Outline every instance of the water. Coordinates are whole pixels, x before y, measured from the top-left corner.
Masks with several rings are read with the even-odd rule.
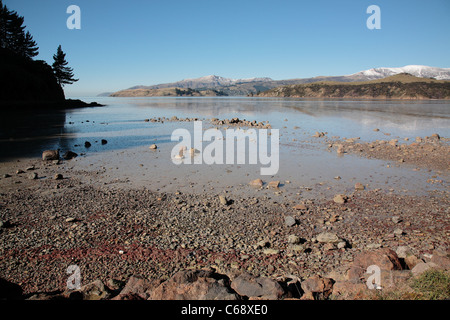
[[[338,157],[335,152],[329,152],[321,139],[311,137],[317,131],[326,132],[328,137],[352,138],[357,136],[363,141],[372,141],[378,139],[399,139],[429,136],[436,132],[445,137],[450,137],[450,103],[443,101],[331,101],[288,99],[229,97],[178,98],[167,97],[155,98],[136,98],[84,97],[85,102],[97,101],[108,106],[97,108],[86,108],[69,110],[55,114],[25,114],[7,119],[3,118],[0,134],[0,161],[8,161],[19,158],[40,157],[42,151],[48,149],[71,150],[81,155],[70,162],[71,167],[81,170],[96,171],[100,182],[141,187],[162,191],[250,193],[267,194],[271,196],[293,196],[305,198],[352,191],[355,182],[360,182],[373,188],[390,189],[407,193],[424,193],[440,186],[426,184],[426,180],[435,172],[415,171],[407,165],[392,164],[387,161],[366,159],[351,155]],[[248,120],[269,121],[273,129],[280,129],[280,169],[275,176],[260,176],[261,164],[251,165],[175,165],[171,160],[170,152],[177,142],[171,141],[171,133],[179,127],[193,131],[193,122],[171,122],[159,123],[145,122],[149,117],[203,118],[204,129],[212,127],[208,120],[212,118],[227,119],[236,117]],[[261,177],[264,181],[279,180],[282,184],[279,190],[248,190],[248,181]],[[155,143],[159,146],[156,151],[149,150],[148,146]],[[93,145],[88,149],[83,146],[86,140]],[[109,142],[105,145],[100,144],[101,138]],[[340,176],[342,180],[334,180],[334,176]],[[445,176],[449,173],[438,173]]]

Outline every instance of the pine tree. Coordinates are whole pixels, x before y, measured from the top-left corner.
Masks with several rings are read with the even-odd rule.
[[[20,55],[30,59],[38,55],[38,46],[29,32],[25,32],[24,17],[17,14],[17,12],[8,10],[5,4],[4,6],[0,0],[0,48],[6,48]]]
[[[57,52],[53,57],[54,61],[52,65],[53,70],[56,78],[59,85],[63,87],[66,84],[71,84],[79,80],[74,78],[73,69],[69,67],[67,67],[68,63],[65,59],[65,55],[66,55],[62,50],[61,45],[59,45],[57,51]]]
[[[8,11],[5,5],[3,5],[1,0],[0,1],[0,48],[6,48],[7,28],[8,15]]]

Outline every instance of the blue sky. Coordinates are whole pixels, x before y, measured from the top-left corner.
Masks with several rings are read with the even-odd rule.
[[[65,87],[66,96],[95,95],[102,92],[118,90],[141,84],[149,85],[199,77],[213,74],[232,78],[270,77],[277,80],[328,75],[344,75],[375,67],[396,67],[413,64],[450,68],[450,0],[413,1],[395,0],[326,0],[306,1],[242,0],[238,1],[194,0],[186,1],[152,0],[108,1],[100,0],[2,0],[8,7],[25,17],[25,24],[40,47],[39,59],[52,63],[52,57],[60,43],[76,76],[80,81]],[[381,8],[381,30],[370,30],[366,27],[367,7],[374,4]],[[81,8],[81,30],[70,30],[66,27],[67,7],[73,4]]]

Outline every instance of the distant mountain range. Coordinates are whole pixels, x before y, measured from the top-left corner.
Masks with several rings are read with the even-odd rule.
[[[257,94],[257,96],[268,97],[277,97],[333,99],[403,99],[411,100],[430,99],[450,99],[450,81],[446,80],[438,80],[434,79],[417,77],[407,73],[401,73],[384,78],[371,80],[346,82],[338,81],[324,81],[309,83],[280,86]]]
[[[375,68],[358,72],[353,74],[340,76],[321,76],[310,78],[306,78],[282,80],[274,80],[267,77],[261,78],[239,79],[233,79],[212,75],[202,77],[193,79],[185,79],[177,82],[160,84],[149,86],[140,85],[109,94],[116,97],[125,96],[142,96],[145,89],[149,92],[148,96],[155,96],[156,89],[173,88],[193,89],[199,92],[206,91],[202,95],[217,95],[240,96],[252,95],[281,86],[327,81],[349,82],[375,80],[384,78],[401,73],[407,73],[417,77],[428,78],[433,78],[439,80],[450,80],[450,68],[441,68],[417,65],[408,65],[408,66],[393,68]]]

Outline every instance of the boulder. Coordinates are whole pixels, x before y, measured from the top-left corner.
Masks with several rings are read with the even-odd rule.
[[[301,288],[305,293],[307,297],[313,297],[317,299],[326,299],[332,293],[333,287],[333,280],[329,278],[324,278],[318,275],[315,275],[301,282]]]
[[[263,299],[276,300],[281,298],[284,293],[284,291],[280,284],[276,281],[270,278],[264,277],[259,277],[255,278],[247,273],[243,273],[234,279],[231,284],[231,288],[235,290],[239,295],[244,296],[250,298],[259,298]]]
[[[202,270],[189,270],[185,271],[179,271],[170,279],[162,283],[155,289],[150,294],[149,300],[236,300],[239,298],[228,286],[229,281],[227,277],[222,275],[217,274],[210,271]]]
[[[334,283],[332,292],[332,296],[337,299],[349,300],[353,299],[362,298],[368,298],[370,290],[368,288],[366,284],[362,283],[356,283],[351,281],[339,280]]]
[[[146,300],[150,297],[151,293],[155,288],[161,284],[161,280],[148,280],[139,276],[131,276],[125,286],[119,294],[111,300]]]
[[[156,150],[157,149],[157,145],[155,144],[153,144],[149,146],[149,149]]]
[[[42,160],[46,161],[49,160],[58,160],[59,158],[59,150],[44,150],[42,154]]]
[[[440,267],[436,264],[432,262],[427,263],[423,262],[419,262],[411,271],[411,272],[413,275],[414,276],[419,276],[426,271],[432,269],[440,269]]]
[[[78,156],[78,154],[74,152],[70,151],[68,151],[64,153],[62,157],[63,157],[64,160],[70,160]]]
[[[441,268],[446,270],[450,270],[450,260],[448,257],[436,254],[433,254],[432,259],[431,257],[431,262],[436,264],[437,265]]]
[[[362,252],[356,256],[347,274],[348,280],[359,282],[360,280],[366,272],[368,267],[374,265],[380,268],[381,271],[402,270],[402,267],[399,259],[396,253],[392,250],[388,248],[379,248],[379,249],[367,251]]]
[[[74,292],[80,292],[82,295],[82,299],[85,300],[105,300],[109,299],[111,295],[109,289],[105,286],[101,280],[96,280],[84,286],[83,286],[78,290],[72,291],[71,295]]]
[[[0,278],[0,300],[15,300],[22,299],[23,291],[21,287],[19,285],[6,280],[7,279]]]

